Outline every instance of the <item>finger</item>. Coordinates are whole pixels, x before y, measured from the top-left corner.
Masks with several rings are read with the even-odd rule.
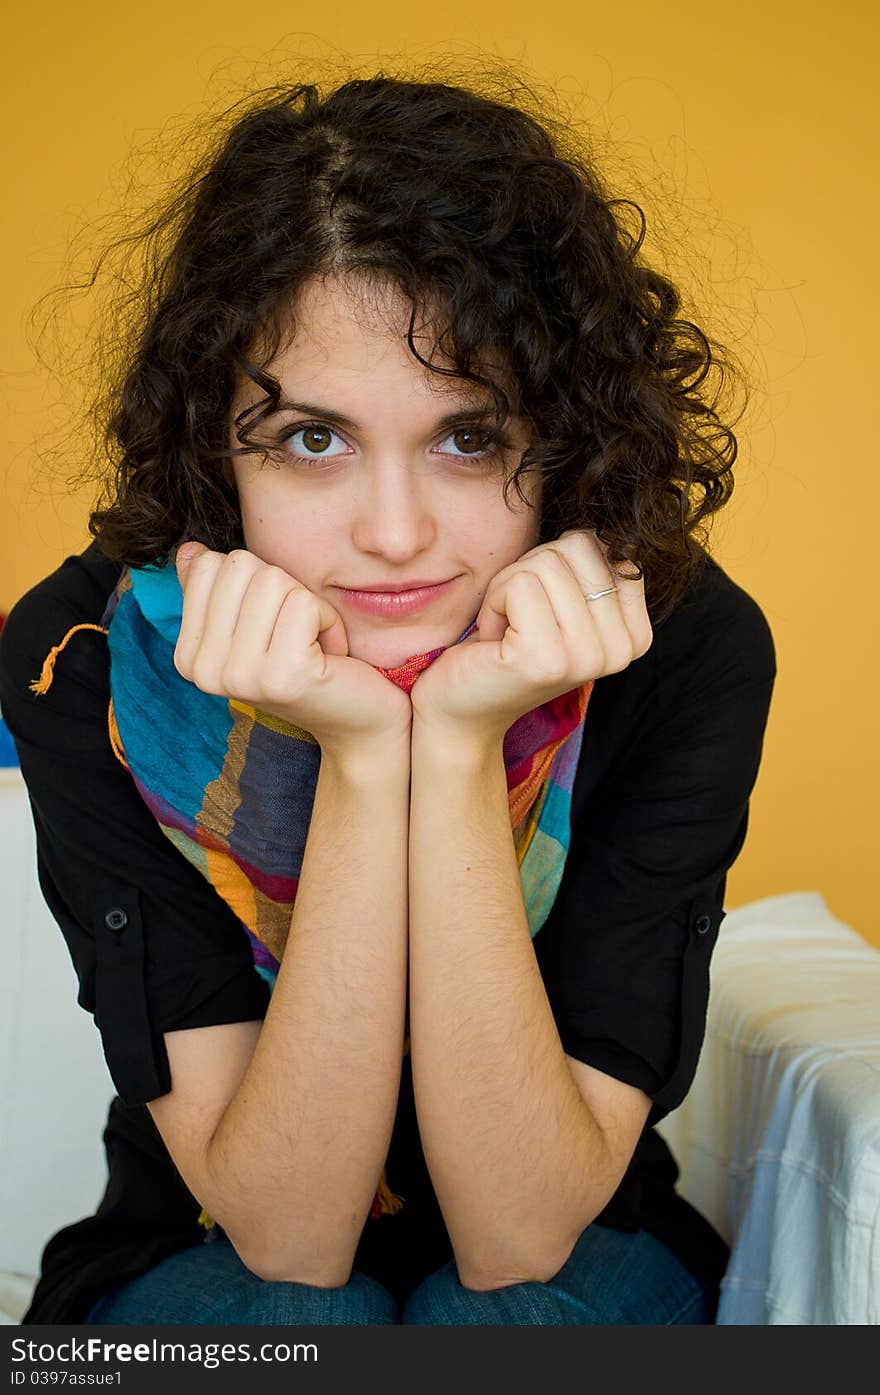
[[[508,568],[493,577],[482,602],[476,618],[477,634],[480,642],[490,641],[494,642],[502,640],[508,626],[508,620],[505,602],[506,587],[514,572]]]
[[[346,630],[340,614],[323,597],[300,586],[288,592],[279,608],[269,645],[267,671],[268,682],[280,691],[288,678],[295,676],[297,668],[301,671],[304,663],[317,665],[317,672],[324,673],[326,655],[331,654],[347,657],[349,653]]]
[[[257,675],[263,672],[279,612],[288,594],[293,590],[305,590],[302,584],[281,568],[271,565],[264,565],[253,572],[243,594],[223,671],[223,684],[228,691],[243,694],[249,692]]]
[[[181,624],[174,652],[175,667],[186,678],[192,680],[195,660],[201,644],[206,622],[208,606],[215,579],[222,565],[223,555],[204,549],[189,558],[183,567],[183,602]]]
[[[306,645],[313,643],[318,636],[323,636],[321,643],[324,652],[348,657],[347,633],[339,613],[325,600],[281,568],[268,566],[254,576],[242,601],[234,642],[253,658],[261,658],[268,654],[276,642],[286,647],[299,642],[301,634],[308,634]],[[302,593],[302,605],[288,605],[286,616],[294,616],[291,629],[278,634],[278,624],[287,599],[297,593]]]
[[[584,550],[589,547],[589,539],[593,539],[595,545],[589,552],[596,558],[601,575],[610,577],[605,559],[592,532],[571,529],[565,532],[554,542],[541,544],[527,551],[514,561],[498,571],[492,578],[483,603],[488,608],[497,611],[494,604],[503,585],[516,571],[528,569],[528,564],[558,552],[570,566],[569,555],[583,555]],[[590,588],[594,590],[602,589],[611,584],[610,579]],[[574,574],[581,580],[580,569],[572,567]],[[573,540],[563,546],[563,539]]]
[[[523,570],[514,574],[506,584],[504,601],[508,618],[508,627],[501,643],[501,659],[513,664],[539,686],[562,682],[569,671],[569,660],[566,645],[560,632],[548,594],[541,578],[533,570]]]
[[[508,620],[504,599],[507,584],[517,571],[526,570],[525,564],[531,559],[540,555],[545,551],[547,544],[542,544],[526,552],[493,575],[490,579],[476,618],[477,637],[480,642],[501,640],[507,628]]]
[[[542,579],[559,628],[567,645],[569,653],[575,661],[588,662],[587,653],[595,644],[592,608],[587,602],[583,582],[566,556],[552,545],[548,545],[540,555],[533,558],[528,565]]]
[[[617,671],[617,662],[622,656],[624,646],[618,646],[613,626],[609,627],[608,621],[619,616],[626,629],[630,644],[630,659],[640,657],[651,645],[653,634],[646,606],[644,578],[632,577],[633,564],[625,563],[626,573],[608,565],[605,545],[600,542],[593,530],[567,530],[554,545],[563,553],[577,578],[585,596],[616,586],[616,592],[587,602],[605,642],[610,642],[609,660],[615,665],[610,671]]]
[[[544,583],[559,627],[577,642],[582,636],[583,625],[589,614],[585,609],[587,590],[606,590],[612,583],[611,575],[600,553],[597,561],[595,552],[584,540],[584,535],[571,535],[580,537],[580,541],[564,550],[560,542],[544,544],[525,554],[494,577],[485,603],[494,605],[497,601],[500,589],[511,576],[520,571],[530,571],[539,576]],[[583,568],[574,561],[573,545],[580,554],[586,549],[592,560],[592,575],[596,580],[590,583],[584,578]]]
[[[315,593],[319,608],[319,618],[318,629],[315,639],[324,653],[346,657],[350,655],[345,624],[339,612],[321,596]]]
[[[599,541],[594,530],[567,530],[560,538],[547,546],[563,557],[577,579],[584,595],[607,589],[616,583],[616,578],[612,574],[604,547]]]
[[[603,548],[592,530],[571,530],[550,546],[550,551],[567,570],[580,597],[580,605],[572,604],[570,587],[559,577],[557,590],[553,590],[554,602],[558,594],[560,607],[565,596],[570,622],[568,633],[573,636],[577,647],[574,657],[581,668],[598,676],[624,670],[633,659],[633,644],[619,601],[619,594]],[[578,660],[577,651],[584,656]]]
[[[614,571],[614,580],[618,587],[618,596],[620,608],[632,640],[634,657],[639,657],[649,649],[653,640],[653,631],[646,601],[644,577],[636,578]]]
[[[192,561],[203,553],[208,551],[206,546],[194,540],[190,540],[183,543],[176,549],[175,562],[178,579],[182,590],[185,590],[186,580]]]
[[[543,585],[566,657],[566,668],[574,683],[583,681],[583,675],[597,676],[608,671],[608,650],[610,645],[613,660],[625,652],[625,663],[631,659],[631,646],[621,617],[617,617],[618,632],[616,645],[603,626],[597,625],[592,605],[588,604],[582,586],[566,558],[551,545],[547,545],[531,559],[522,570],[527,574],[535,575]]]
[[[220,554],[220,564],[216,570],[205,610],[203,629],[193,663],[193,681],[206,691],[218,693],[223,689],[223,673],[231,648],[244,595],[256,571],[264,566],[260,559],[245,550],[235,550],[227,555]],[[197,559],[193,566],[200,565]]]
[[[549,545],[545,544],[539,548],[533,549],[497,573],[491,581],[477,617],[477,623],[480,640],[497,640],[502,638],[508,622],[505,600],[507,588],[513,577],[519,573],[532,573],[549,585],[554,574],[566,573],[571,576],[570,569],[561,557],[554,557],[549,550]],[[569,606],[555,613],[557,624],[567,623],[571,626],[575,621],[574,604],[579,596],[582,610],[583,598],[575,582],[573,591],[569,595]]]

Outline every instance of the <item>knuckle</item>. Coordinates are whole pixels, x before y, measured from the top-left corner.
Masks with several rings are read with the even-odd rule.
[[[573,528],[562,533],[556,541],[560,551],[565,554],[570,554],[595,560],[596,550],[601,548],[595,529]]]
[[[223,560],[222,556],[212,551],[204,551],[195,556],[191,561],[189,565],[190,573],[197,569],[200,571],[208,571],[216,569],[221,565]]]
[[[260,569],[262,565],[256,556],[245,549],[233,549],[224,560],[224,564],[237,570],[248,570],[256,571]]]
[[[569,667],[566,657],[554,652],[542,654],[532,666],[532,670],[542,683],[557,683],[563,681],[569,673]]]
[[[536,581],[540,586],[540,579],[531,569],[520,568],[513,573],[508,582],[508,588],[526,589],[532,587]]]
[[[587,636],[583,649],[583,669],[593,676],[606,671],[607,656],[598,638]]]
[[[566,548],[564,544],[564,540],[557,540],[547,544],[544,549],[544,555],[553,560],[554,563],[562,567],[569,568],[571,564],[569,557],[570,547]]]
[[[224,666],[220,675],[221,685],[225,693],[230,696],[234,696],[243,700],[247,700],[248,688],[250,679],[235,662],[227,662]]]
[[[282,569],[272,564],[259,564],[254,571],[252,584],[261,585],[267,588],[275,588],[284,575]]]
[[[622,641],[608,648],[606,652],[606,672],[614,673],[622,671],[629,666],[634,656],[632,643],[628,638],[626,642]]]
[[[278,565],[274,564],[266,565],[265,570],[267,574],[274,582],[289,586],[293,583],[294,588],[300,588],[300,584],[296,582],[285,569]]]
[[[553,665],[555,666],[546,666],[540,676],[542,683],[557,686],[567,681],[568,671],[567,665],[563,666]]]
[[[295,699],[301,690],[301,685],[288,667],[283,670],[269,668],[264,675],[261,686],[265,699],[271,702],[280,703],[289,702]]]
[[[268,662],[263,666],[259,684],[260,690],[268,699],[277,699],[282,696],[287,685],[285,681],[286,676],[277,663]]]
[[[317,599],[311,591],[298,583],[297,585],[288,590],[282,602],[282,608],[297,608],[308,611],[317,609]]]
[[[201,691],[208,693],[217,693],[218,689],[215,683],[215,678],[211,667],[197,657],[193,663],[190,679]]]

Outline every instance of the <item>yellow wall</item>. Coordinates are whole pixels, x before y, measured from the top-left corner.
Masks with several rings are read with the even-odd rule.
[[[876,180],[870,171],[875,143],[876,6],[844,0],[831,7],[776,0],[694,8],[628,0],[628,4],[454,0],[432,7],[331,0],[296,31],[297,10],[284,5],[252,12],[235,0],[154,0],[149,7],[94,0],[77,5],[50,0],[39,8],[15,6],[4,30],[5,247],[2,259],[4,460],[0,478],[0,610],[87,541],[88,495],[66,491],[65,472],[79,451],[73,436],[61,463],[46,456],[46,429],[71,393],[37,362],[25,336],[24,319],[36,298],[59,280],[70,235],[87,219],[112,209],[124,186],[127,152],[178,116],[224,105],[251,73],[263,84],[296,71],[298,54],[310,55],[302,75],[321,77],[339,44],[361,73],[447,54],[500,56],[556,89],[583,119],[596,122],[622,193],[647,191],[649,213],[675,196],[664,218],[665,244],[706,295],[714,329],[735,334],[756,378],[756,396],[742,429],[737,494],[716,522],[710,547],[723,566],[760,601],[775,633],[780,672],[746,848],[728,881],[728,906],[792,890],[820,890],[835,913],[880,946],[872,878],[877,860],[878,743],[869,713],[878,710],[876,595],[868,528],[878,514],[874,376]],[[629,190],[620,172],[630,163],[636,176]]]

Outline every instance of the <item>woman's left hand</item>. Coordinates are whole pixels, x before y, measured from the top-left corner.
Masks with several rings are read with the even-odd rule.
[[[591,680],[620,671],[648,651],[654,637],[645,602],[644,582],[610,570],[603,547],[593,531],[568,530],[555,540],[531,550],[493,576],[478,613],[476,632],[457,645],[452,645],[419,675],[411,691],[414,721],[421,727],[441,728],[455,737],[498,742],[521,715]],[[592,602],[586,596],[614,585],[619,589]]]

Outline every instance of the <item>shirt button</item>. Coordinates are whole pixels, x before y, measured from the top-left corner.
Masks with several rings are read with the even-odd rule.
[[[706,934],[711,928],[711,919],[709,915],[703,914],[696,920],[695,925],[696,932],[700,935]]]
[[[126,926],[128,919],[126,912],[121,908],[117,907],[110,910],[105,916],[105,924],[111,931],[120,931]]]

